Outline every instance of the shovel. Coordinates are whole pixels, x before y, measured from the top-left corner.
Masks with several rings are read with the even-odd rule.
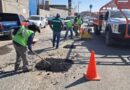
[[[43,58],[35,52],[33,50],[32,53],[34,54],[42,60],[43,60],[46,66],[43,67],[50,67],[51,65],[51,63],[47,61],[45,61],[47,60]]]

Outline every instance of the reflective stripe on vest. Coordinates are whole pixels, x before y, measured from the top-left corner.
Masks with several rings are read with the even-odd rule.
[[[30,35],[34,33],[33,31],[29,30],[28,30],[24,27],[23,26],[21,27],[20,28],[18,31],[14,37],[13,35],[13,41],[14,41],[25,47],[27,46],[27,42],[29,37],[30,37]]]

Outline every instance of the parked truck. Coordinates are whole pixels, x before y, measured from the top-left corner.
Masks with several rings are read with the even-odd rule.
[[[125,41],[130,41],[130,0],[113,0],[111,1],[100,8],[98,15],[97,13],[98,17],[98,18],[94,20],[94,30],[96,35],[100,35],[101,34],[105,36],[105,43],[106,45],[110,45],[114,44],[117,40],[120,41],[118,40]]]
[[[0,13],[0,35],[2,35],[8,37],[10,40],[12,37],[12,28],[15,27],[19,26],[26,23],[26,19],[21,15],[12,13]]]

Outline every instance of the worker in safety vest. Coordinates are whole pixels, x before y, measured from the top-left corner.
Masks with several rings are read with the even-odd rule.
[[[13,43],[16,53],[16,60],[15,67],[15,71],[19,70],[19,68],[21,60],[23,61],[23,67],[22,68],[24,72],[28,72],[29,71],[28,67],[27,52],[27,47],[28,45],[28,49],[32,52],[32,48],[31,45],[33,41],[34,33],[32,30],[30,30],[23,26],[21,26],[16,28],[15,27],[15,31],[14,29],[12,40],[13,38]]]
[[[73,38],[73,24],[71,20],[67,20],[66,23],[67,28],[66,33],[64,39],[66,39],[69,31],[70,31],[70,36],[72,40]]]
[[[74,20],[74,28],[73,28],[76,35],[77,37],[79,35],[79,31],[82,23],[83,23],[81,16],[78,14],[76,14],[76,16]]]
[[[78,15],[77,20],[77,22],[76,22],[78,26],[78,29],[79,31],[82,23],[82,17],[81,19],[80,15]]]

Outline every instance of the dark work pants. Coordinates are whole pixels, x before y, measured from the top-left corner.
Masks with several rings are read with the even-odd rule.
[[[56,43],[56,48],[60,47],[59,46],[60,38],[60,33],[62,32],[57,32],[53,31],[53,46],[54,48]]]
[[[70,36],[72,40],[73,36],[73,29],[71,28],[67,28],[66,33],[64,39],[66,39],[68,35],[68,32],[70,32]]]
[[[27,68],[28,64],[27,55],[27,47],[20,46],[15,44],[16,43],[12,43],[14,44],[14,46],[16,53],[16,58],[15,69],[18,69],[22,59],[23,62],[23,68]]]
[[[75,33],[75,34],[77,37],[79,33],[78,32],[78,25],[74,25],[73,29]]]

